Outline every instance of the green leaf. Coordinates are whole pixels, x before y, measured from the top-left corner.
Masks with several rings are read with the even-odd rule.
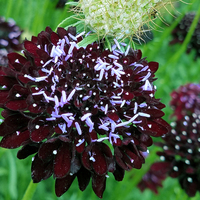
[[[16,164],[14,156],[11,152],[12,151],[8,151],[6,152],[7,154],[9,173],[10,172],[8,175],[8,179],[9,185],[8,190],[12,199],[17,199],[18,195],[17,186],[17,173]]]
[[[68,27],[72,26],[76,27],[76,32],[79,33],[83,32],[84,30],[84,22],[80,20],[81,21],[78,21],[72,25],[70,25],[63,28],[68,29]]]
[[[8,170],[2,167],[0,169],[0,176],[3,176],[8,174]]]
[[[105,47],[108,48],[111,52],[111,44],[108,38],[106,36],[105,38],[105,42],[106,40]]]
[[[73,15],[65,19],[60,23],[58,25],[56,29],[59,27],[61,27],[65,28],[70,26],[74,26],[74,24],[76,24],[80,19],[81,21],[81,17],[79,20],[77,15]],[[80,17],[83,15],[79,15]]]
[[[69,2],[65,3],[65,5],[77,6],[78,4],[78,2]]]
[[[78,43],[78,46],[81,47],[86,47],[87,45],[92,43],[98,40],[98,35],[96,34],[92,34],[94,35],[90,35],[88,36]]]

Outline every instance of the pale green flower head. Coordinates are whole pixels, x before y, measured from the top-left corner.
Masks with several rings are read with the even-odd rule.
[[[153,20],[154,20],[155,14],[159,12],[159,10],[167,4],[172,2],[169,0],[80,0],[79,5],[82,11],[85,16],[85,24],[89,25],[98,35],[103,37],[106,36],[112,36],[118,39],[126,38],[127,36],[134,35],[138,36],[141,33],[143,25],[148,23]]]

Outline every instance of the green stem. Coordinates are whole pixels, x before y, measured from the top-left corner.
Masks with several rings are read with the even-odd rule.
[[[31,200],[33,196],[38,184],[37,183],[33,183],[32,180],[31,180],[27,188],[22,200]]]

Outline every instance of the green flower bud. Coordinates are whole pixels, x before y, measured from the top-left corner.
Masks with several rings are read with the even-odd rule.
[[[85,16],[85,23],[91,27],[98,35],[103,37],[106,36],[113,36],[117,38],[117,39],[121,39],[126,37],[130,35],[139,35],[142,30],[143,25],[150,22],[150,21],[154,20],[156,14],[162,7],[171,2],[171,0],[80,0],[79,4],[82,11]]]

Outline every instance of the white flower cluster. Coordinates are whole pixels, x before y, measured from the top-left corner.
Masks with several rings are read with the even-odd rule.
[[[91,27],[99,36],[103,36],[108,35],[116,37],[118,39],[124,38],[128,35],[133,35],[133,34],[137,35],[140,31],[142,26],[152,20],[152,15],[159,9],[165,5],[171,2],[171,0],[80,0],[79,2],[82,11],[85,16],[85,23]]]

